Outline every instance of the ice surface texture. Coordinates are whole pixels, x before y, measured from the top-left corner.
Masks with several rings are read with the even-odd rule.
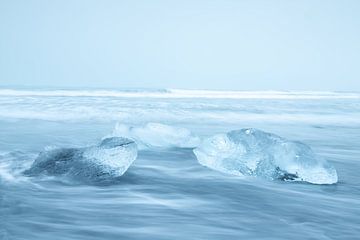
[[[55,175],[66,175],[86,180],[105,180],[118,177],[124,174],[137,156],[137,147],[135,142],[126,138],[116,137],[103,139],[100,145],[83,148],[61,148],[43,152],[42,151],[34,162],[29,170],[25,171],[25,175],[36,175],[40,174]]]
[[[142,148],[171,148],[175,147],[182,148],[193,148],[197,146],[200,142],[200,138],[192,134],[188,129],[184,128],[176,127],[158,123],[148,123],[144,126],[136,127],[128,127],[127,125],[117,124],[113,133],[114,136],[124,136],[128,138],[132,139]]]
[[[241,176],[254,176],[266,179],[273,180],[277,179],[291,181],[303,181],[315,184],[331,184],[336,183],[338,179],[336,170],[327,162],[315,155],[311,148],[303,143],[287,140],[274,134],[255,129],[242,129],[228,132],[227,134],[219,134],[204,140],[201,145],[193,150],[200,164],[215,170],[226,173]]]

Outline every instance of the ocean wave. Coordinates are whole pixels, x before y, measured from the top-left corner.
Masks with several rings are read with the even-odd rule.
[[[126,124],[145,124],[149,122],[168,122],[172,124],[201,124],[205,121],[209,124],[237,124],[241,123],[247,125],[250,123],[277,123],[294,124],[300,123],[305,124],[346,125],[359,125],[360,113],[355,112],[342,114],[341,112],[331,114],[309,113],[257,113],[242,111],[237,112],[233,110],[219,111],[176,109],[149,109],[136,107],[132,108],[106,109],[106,105],[102,107],[92,106],[83,107],[74,105],[72,106],[63,106],[59,106],[49,107],[43,106],[27,108],[25,107],[10,107],[0,106],[0,116],[1,120],[10,120],[14,119],[31,120],[59,121],[68,122],[96,121],[103,122],[122,122]]]
[[[186,128],[172,126],[159,123],[147,123],[146,125],[135,127],[117,123],[112,134],[114,136],[123,136],[134,140],[140,147],[145,148],[171,148],[175,147],[182,148],[193,148],[197,146],[200,142],[200,138],[192,133]]]
[[[0,89],[0,120],[13,119],[23,119],[57,121],[72,121],[76,122],[83,121],[118,122],[136,125],[152,122],[164,122],[173,125],[179,123],[201,124],[205,121],[209,123],[224,123],[265,122],[282,122],[336,124],[358,124],[360,116],[360,106],[357,99],[336,99],[343,96],[339,93],[301,93],[297,94],[289,92],[234,92],[187,90],[168,90],[129,92],[114,91],[103,92],[94,90],[80,91],[70,90],[48,91],[9,90]],[[289,96],[294,97],[303,96],[313,98],[331,97],[329,99],[316,101],[312,99],[280,99]],[[148,94],[168,96],[170,98],[143,98]],[[237,96],[243,94],[244,99],[231,98],[235,94]],[[350,98],[358,95],[347,94],[343,95]],[[187,98],[176,98],[186,94]],[[274,99],[251,98],[255,97],[273,98]],[[128,95],[129,94],[133,97],[123,97]],[[279,96],[279,100],[274,96]]]

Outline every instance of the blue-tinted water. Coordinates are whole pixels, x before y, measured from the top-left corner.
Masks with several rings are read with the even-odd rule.
[[[7,91],[3,90],[0,95],[0,239],[358,239],[360,234],[360,101],[358,93],[236,93],[228,94],[224,93],[152,92],[103,92],[56,91],[42,92]],[[175,128],[186,128],[201,138],[235,129],[254,127],[294,140],[299,140],[311,146],[315,152],[327,160],[336,168],[339,180],[337,184],[325,185],[263,180],[256,178],[241,178],[221,173],[201,166],[190,148],[175,147],[166,143],[175,141],[165,134],[153,132],[143,133],[149,141],[154,138],[164,146],[141,148],[138,153],[138,157],[118,182],[111,184],[90,184],[59,176],[25,176],[21,173],[30,166],[40,151],[57,147],[82,147],[96,144],[105,136],[111,135],[117,123],[128,126],[141,127],[150,122],[166,124]]]

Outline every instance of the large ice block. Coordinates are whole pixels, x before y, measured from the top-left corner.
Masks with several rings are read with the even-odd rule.
[[[287,140],[279,136],[256,129],[249,129],[234,130],[224,134],[219,134],[204,140],[200,146],[193,150],[200,164],[215,170],[226,173],[241,176],[253,176],[273,180],[277,179],[289,181],[302,181],[317,184],[331,184],[336,183],[338,179],[336,171],[334,167],[313,152],[311,148],[305,144],[300,142]]]

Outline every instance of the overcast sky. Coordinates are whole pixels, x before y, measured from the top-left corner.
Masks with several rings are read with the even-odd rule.
[[[126,1],[114,0],[0,0],[0,86],[53,87],[148,88],[228,89],[233,90],[360,90],[360,0],[355,0],[231,0],[183,0],[171,1],[145,0],[141,1],[131,0]]]

